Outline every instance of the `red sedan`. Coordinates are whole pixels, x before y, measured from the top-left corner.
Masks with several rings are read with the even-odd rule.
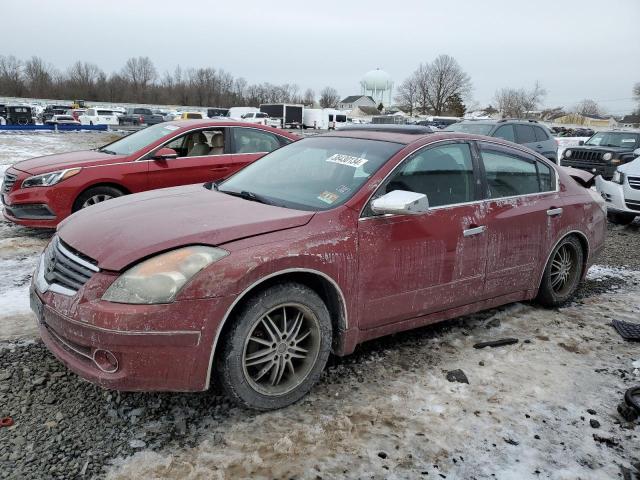
[[[306,138],[268,154],[220,184],[211,183],[132,195],[80,212],[61,224],[57,234],[44,252],[34,276],[31,301],[39,321],[42,338],[50,350],[72,370],[101,386],[125,390],[204,391],[214,379],[239,403],[257,409],[281,408],[303,397],[320,376],[330,352],[340,356],[352,353],[357,344],[377,337],[509,303],[533,299],[546,306],[557,306],[571,299],[585,273],[602,248],[605,235],[605,202],[558,166],[526,148],[497,139],[456,133],[426,133],[424,128],[382,129],[352,129]]]
[[[296,135],[270,128],[241,122],[207,121],[200,120],[162,123],[146,128],[96,150],[74,152],[35,158],[18,162],[6,171],[0,194],[4,207],[4,215],[8,220],[25,226],[52,228],[69,215],[85,207],[127,194],[168,187],[217,180],[228,176],[265,154],[298,139]]]

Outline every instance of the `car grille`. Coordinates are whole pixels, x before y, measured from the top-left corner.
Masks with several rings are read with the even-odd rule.
[[[2,186],[1,193],[7,193],[11,190],[15,183],[17,178],[17,175],[11,174],[7,172],[5,172],[4,180],[3,181]]]
[[[602,157],[605,152],[596,151],[580,150],[575,150],[571,149],[572,153],[570,159],[580,160],[587,161],[600,162],[602,161]]]
[[[74,294],[99,270],[94,261],[74,251],[57,237],[55,237],[45,252],[44,265],[44,277],[47,283],[51,284],[55,284],[61,287],[69,294]]]
[[[632,209],[630,210],[640,211],[640,201],[636,201],[626,200],[626,204],[627,208]]]
[[[634,189],[640,190],[640,177],[628,177],[628,182],[630,187]]]

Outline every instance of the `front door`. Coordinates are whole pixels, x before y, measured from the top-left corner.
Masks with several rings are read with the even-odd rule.
[[[423,148],[410,156],[384,181],[374,198],[394,190],[403,190],[427,194],[430,205],[429,211],[418,215],[375,215],[367,206],[358,226],[359,258],[359,300],[361,305],[360,328],[367,329],[474,302],[482,293],[486,239],[483,210],[479,201],[478,175],[469,143],[445,143]]]
[[[199,130],[187,133],[167,143],[162,147],[173,148],[178,154],[178,158],[165,160],[157,160],[149,159],[149,166],[148,181],[150,189],[154,189],[182,185],[201,183],[218,180],[228,175],[230,171],[231,156],[225,146],[227,134],[227,129],[223,128]]]

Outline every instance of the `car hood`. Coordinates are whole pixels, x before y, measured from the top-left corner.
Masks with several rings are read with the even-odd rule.
[[[49,155],[20,161],[13,165],[14,168],[27,173],[34,174],[40,174],[67,168],[83,167],[120,162],[126,159],[126,156],[108,154],[94,150],[88,150]]]
[[[257,203],[206,189],[201,184],[152,191],[111,200],[77,212],[59,225],[58,234],[63,241],[81,253],[97,261],[99,268],[118,271],[141,259],[160,252],[187,245],[200,244],[216,246],[240,239],[304,225],[313,217],[314,212],[300,211]]]
[[[618,167],[618,170],[628,175],[640,175],[640,156],[632,161],[622,165]]]

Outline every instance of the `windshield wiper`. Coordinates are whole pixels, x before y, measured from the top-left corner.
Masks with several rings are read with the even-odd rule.
[[[263,197],[252,192],[243,190],[239,192],[227,190],[218,190],[219,192],[238,197],[242,198],[246,200],[253,201],[264,204],[271,205],[271,202],[267,200]]]
[[[111,150],[107,149],[106,149],[100,148],[102,149],[98,149],[98,151],[109,154],[113,155],[117,155],[117,153]]]

